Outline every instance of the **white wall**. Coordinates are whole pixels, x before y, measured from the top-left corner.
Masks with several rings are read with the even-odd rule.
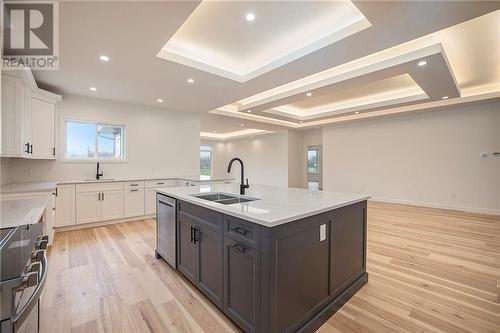
[[[245,177],[249,179],[249,184],[260,184],[280,186],[288,187],[288,134],[284,132],[259,136],[252,138],[245,138],[235,139],[224,142],[212,142],[214,149],[214,163],[213,170],[214,175],[225,175],[229,160],[237,156],[243,160],[245,167]],[[239,183],[240,175],[240,168],[239,164],[233,164],[232,175]]]
[[[367,193],[378,199],[422,205],[496,213],[500,213],[500,158],[479,158],[481,151],[500,151],[500,101],[443,110],[438,110],[415,114],[360,121],[344,124],[326,126],[323,130],[324,164],[324,189],[328,191]]]
[[[304,133],[300,131],[289,130],[288,133],[288,187],[303,187],[303,180],[305,177],[304,172],[305,174],[304,146]]]
[[[63,130],[62,121],[66,118],[80,120],[86,120],[108,122],[125,126],[126,163],[115,163],[105,162],[101,163],[104,176],[114,178],[144,176],[168,176],[199,175],[199,167],[200,121],[198,115],[174,112],[168,110],[70,95],[65,95],[59,106],[61,118],[59,128],[61,135]],[[10,164],[9,177],[10,181],[35,181],[58,180],[89,179],[95,178],[96,166],[95,162],[86,163],[16,159],[11,159]],[[60,155],[63,156],[63,145],[59,143]]]

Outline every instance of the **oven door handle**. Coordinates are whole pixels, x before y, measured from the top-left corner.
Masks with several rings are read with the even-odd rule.
[[[48,262],[45,252],[41,261],[42,265],[42,270],[41,277],[39,281],[35,290],[29,299],[21,309],[13,314],[11,321],[15,329],[21,326],[29,315],[36,304],[37,304],[43,290],[43,288],[46,282],[48,270]],[[15,297],[15,295],[12,296]]]

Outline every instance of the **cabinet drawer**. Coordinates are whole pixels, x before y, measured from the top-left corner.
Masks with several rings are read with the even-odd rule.
[[[224,215],[224,234],[232,238],[255,248],[260,248],[260,225],[256,224],[246,221],[230,216]]]
[[[222,232],[222,214],[213,211],[206,208],[201,207],[183,201],[178,203],[178,212],[182,215],[186,215],[192,219],[199,224],[204,225],[216,231]]]
[[[145,181],[145,186],[146,188],[165,187],[174,187],[179,186],[179,184],[178,180],[166,179],[158,179],[156,180],[151,180]]]
[[[76,184],[76,193],[87,192],[97,192],[108,191],[123,190],[123,182],[108,182],[104,183],[103,181],[103,183],[81,184]]]
[[[132,189],[135,188],[141,189],[144,188],[145,182],[143,181],[127,181],[123,183],[124,185],[124,189],[126,190],[130,188]]]

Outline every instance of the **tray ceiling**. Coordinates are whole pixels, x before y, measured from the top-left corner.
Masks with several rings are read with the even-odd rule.
[[[351,1],[344,0],[340,1],[256,1],[252,2],[240,1],[203,1],[162,48],[156,56],[241,82],[244,82],[349,36],[371,26],[369,22]],[[248,21],[245,15],[253,15],[254,20]]]

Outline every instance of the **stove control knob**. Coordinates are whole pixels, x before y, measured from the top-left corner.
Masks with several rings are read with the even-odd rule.
[[[34,262],[27,266],[26,265],[25,273],[36,272],[40,272],[41,268],[41,263],[39,262]]]
[[[40,240],[36,242],[35,247],[36,250],[46,250],[48,245],[48,241],[46,240]]]
[[[49,238],[49,236],[47,235],[41,235],[43,236],[38,236],[37,241],[43,241],[41,240],[46,241],[48,242]]]
[[[17,293],[27,288],[36,286],[38,283],[38,279],[39,275],[38,272],[31,272],[22,276],[20,285],[14,289]]]
[[[31,262],[39,262],[43,260],[45,254],[45,250],[37,250],[33,252],[31,256]]]

